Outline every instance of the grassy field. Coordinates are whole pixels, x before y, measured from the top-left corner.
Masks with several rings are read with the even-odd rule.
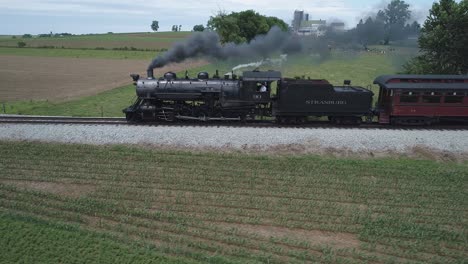
[[[33,47],[52,46],[58,48],[84,48],[93,49],[99,47],[108,49],[130,47],[141,49],[159,49],[171,47],[174,42],[182,40],[193,32],[157,32],[155,33],[125,33],[82,35],[59,37],[53,37],[41,38],[35,37],[31,38],[27,38],[7,36],[0,37],[0,47],[17,47],[19,42],[25,42],[27,47]]]
[[[176,256],[179,261],[189,260],[207,263],[295,263],[314,262],[337,263],[464,263],[467,259],[466,245],[468,241],[467,200],[468,164],[390,158],[362,160],[306,156],[273,156],[182,152],[144,149],[133,147],[0,142],[0,226],[2,233],[0,240],[2,260],[14,262],[66,262],[75,258],[88,259],[103,255],[120,262],[148,260],[152,257],[164,260]],[[52,245],[62,245],[67,251],[60,252]]]

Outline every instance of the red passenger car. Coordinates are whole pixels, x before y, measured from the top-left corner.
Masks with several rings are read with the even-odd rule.
[[[427,124],[436,123],[443,120],[468,121],[468,75],[384,75],[376,78],[373,83],[380,85],[380,92],[376,109],[379,116],[379,123],[384,124]]]

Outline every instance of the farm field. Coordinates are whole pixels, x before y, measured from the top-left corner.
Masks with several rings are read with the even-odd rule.
[[[85,48],[89,49],[102,48],[108,49],[129,47],[129,48],[133,47],[139,49],[150,49],[154,50],[161,49],[166,49],[172,46],[174,42],[182,40],[193,32],[157,32],[155,33],[124,33],[81,35],[61,37],[53,37],[41,38],[35,37],[31,38],[27,38],[7,36],[0,37],[0,47],[16,47],[20,41],[25,42],[27,47],[42,47],[46,46],[60,48],[65,48],[80,49]]]
[[[352,84],[369,88],[377,95],[378,91],[377,86],[371,84],[377,75],[397,73],[398,69],[394,62],[395,57],[401,56],[397,54],[391,54],[387,55],[359,52],[350,57],[346,57],[342,54],[333,54],[329,60],[319,62],[313,57],[297,57],[291,56],[283,66],[274,68],[283,72],[283,76],[290,77],[301,76],[319,79],[328,79],[332,84],[341,85],[346,78],[352,80]],[[6,113],[13,114],[54,115],[93,116],[123,116],[121,109],[130,105],[135,96],[134,85],[125,85],[131,83],[128,73],[124,73],[121,87],[95,95],[89,97],[73,98],[65,102],[43,101],[45,100],[6,102]],[[168,66],[155,72],[156,76],[161,76],[163,72],[170,71],[177,72],[180,77],[188,70],[189,75],[193,77],[200,71],[207,71],[212,75],[217,68],[221,74],[231,71],[232,67],[238,65],[233,62],[205,61],[201,63],[181,63],[179,67]],[[146,65],[133,68],[131,72],[139,71],[145,78]],[[272,69],[268,66],[262,66],[262,70]],[[242,70],[253,70],[252,66]],[[103,114],[100,107],[104,108]]]
[[[0,57],[3,63],[0,66],[0,78],[2,81],[0,88],[0,101],[11,101],[26,100],[26,104],[32,100],[50,100],[54,101],[72,99],[92,95],[131,83],[130,73],[145,73],[149,62],[148,60],[121,60],[81,58],[45,57],[12,56],[4,55]],[[204,61],[195,61],[176,66],[170,64],[167,68],[163,68],[157,73],[161,74],[169,69],[180,70],[206,64]]]
[[[468,164],[422,160],[384,158],[365,160],[310,156],[278,156],[183,152],[123,146],[99,146],[12,142],[0,142],[0,219],[0,229],[4,235],[0,238],[2,260],[13,262],[24,260],[32,262],[65,262],[78,256],[44,249],[49,244],[80,245],[80,259],[87,259],[100,254],[115,255],[123,260],[148,260],[157,257],[164,261],[227,263],[265,262],[272,263],[293,263],[316,262],[339,263],[463,263],[468,257],[466,250],[468,236],[466,219]],[[97,243],[97,247],[86,247],[90,243]]]
[[[97,50],[75,49],[63,49],[59,48],[55,49],[45,48],[20,48],[4,47],[0,47],[0,55],[28,56],[39,57],[53,57],[76,58],[97,58],[106,59],[139,60],[147,60],[149,61],[155,57],[159,54],[159,52],[153,51],[143,51],[121,50]]]

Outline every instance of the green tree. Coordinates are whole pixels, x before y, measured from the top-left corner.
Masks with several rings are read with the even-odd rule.
[[[245,42],[249,42],[258,35],[266,33],[275,25],[286,31],[288,28],[285,22],[275,17],[266,17],[252,10],[247,10],[240,12],[233,12],[229,15],[222,12],[215,16],[210,18],[207,24],[208,28],[217,31],[221,38],[221,42],[225,43],[228,42],[240,43]]]
[[[392,0],[383,11],[384,15],[385,23],[385,36],[384,41],[387,45],[391,40],[395,40],[402,39],[406,36],[405,33],[405,26],[406,22],[411,16],[411,12],[409,9],[409,4],[407,4],[403,1],[399,0]]]
[[[434,3],[424,24],[418,42],[422,54],[409,61],[404,67],[406,73],[427,74],[468,74],[468,0],[462,0],[459,4],[452,0],[440,0],[440,3]]]
[[[152,21],[151,28],[152,30],[156,32],[157,30],[158,32],[159,26],[159,22],[155,20],[156,21]]]
[[[193,31],[197,31],[201,32],[205,30],[205,27],[204,26],[200,24],[201,25],[196,25],[193,27]]]
[[[281,30],[286,31],[289,29],[288,24],[287,24],[282,20],[276,17],[266,17],[266,21],[270,29],[271,28],[274,26],[278,26]]]
[[[27,44],[25,42],[21,41],[17,43],[17,46],[20,48],[24,48]]]

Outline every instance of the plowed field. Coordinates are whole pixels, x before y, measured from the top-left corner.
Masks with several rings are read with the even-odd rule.
[[[131,83],[129,73],[137,73],[144,74],[149,63],[149,60],[124,60],[77,58],[43,57],[11,56],[0,56],[0,101],[32,100],[62,100],[91,95]],[[170,65],[155,71],[155,75],[160,75],[166,71],[170,70],[175,72],[207,64],[203,61],[193,61],[175,65]]]

